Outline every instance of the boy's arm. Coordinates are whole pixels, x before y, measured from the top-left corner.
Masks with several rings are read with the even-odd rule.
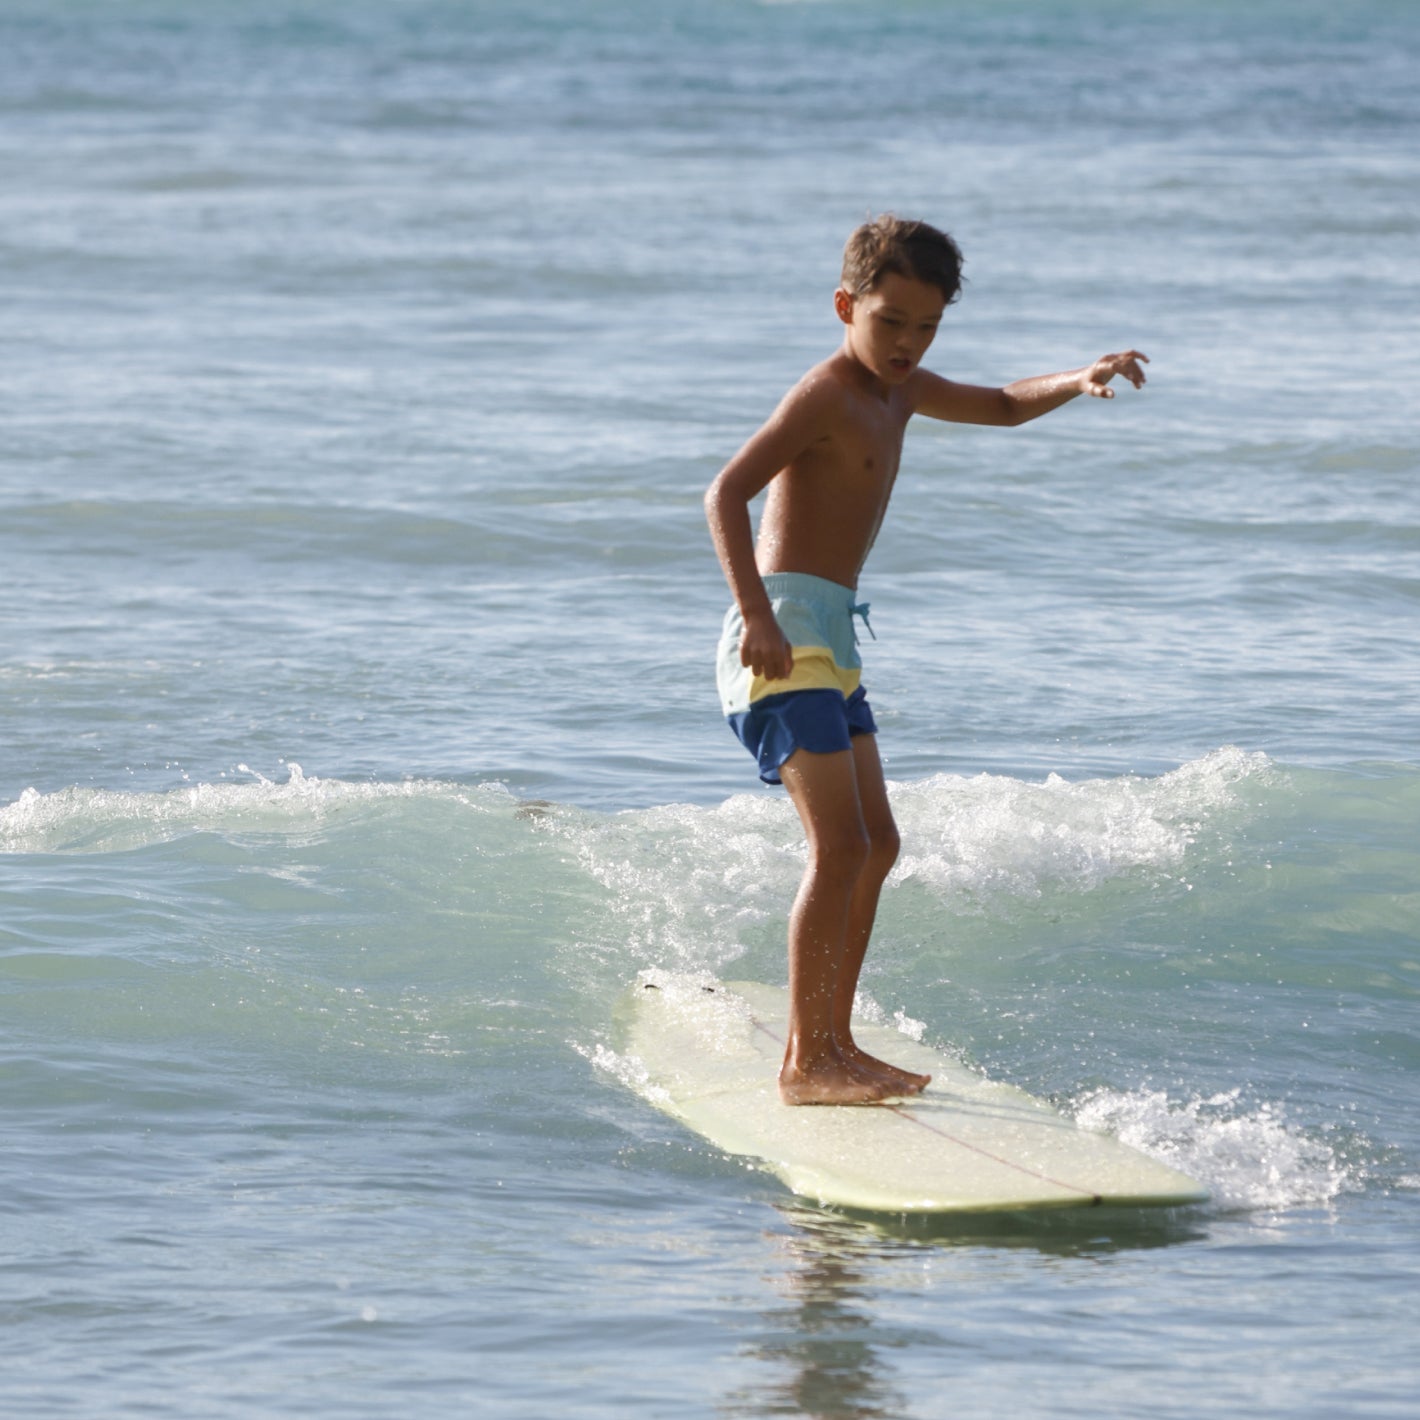
[[[767,422],[750,439],[712,481],[704,500],[707,519],[720,564],[746,626],[741,643],[741,663],[769,679],[785,679],[792,670],[792,650],[774,618],[770,600],[757,566],[749,504],[779,474],[824,433],[829,392],[821,382],[805,381],[790,392]]]
[[[954,422],[1013,427],[1043,415],[1084,393],[1098,398],[1114,398],[1109,382],[1118,374],[1138,389],[1146,382],[1142,366],[1149,358],[1137,350],[1105,355],[1091,365],[1076,370],[1028,378],[999,389],[958,384],[921,369],[913,377],[913,412]]]

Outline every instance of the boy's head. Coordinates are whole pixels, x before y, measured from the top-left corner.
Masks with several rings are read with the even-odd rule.
[[[951,237],[926,223],[885,214],[858,227],[845,245],[841,284],[843,289],[855,297],[868,294],[887,273],[895,273],[939,288],[947,305],[959,298],[962,284],[962,253]]]

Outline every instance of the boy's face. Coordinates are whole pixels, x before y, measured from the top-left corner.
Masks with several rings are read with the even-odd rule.
[[[892,386],[903,382],[916,370],[937,332],[947,302],[937,286],[891,272],[884,274],[872,289],[856,297],[840,287],[835,294],[835,310],[848,329],[846,339],[850,353],[876,376]]]

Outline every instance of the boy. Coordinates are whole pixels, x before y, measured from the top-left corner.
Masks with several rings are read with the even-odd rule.
[[[962,255],[951,238],[924,223],[885,216],[860,227],[848,241],[834,309],[846,329],[840,350],[808,372],[712,483],[705,500],[710,530],[735,603],[727,615],[719,650],[718,681],[723,707],[733,729],[759,761],[761,779],[786,786],[806,833],[810,857],[789,920],[789,1037],[778,1085],[787,1104],[864,1104],[920,1092],[930,1080],[866,1055],[850,1036],[850,1014],[882,884],[896,859],[899,843],[875,741],[876,727],[860,679],[854,616],[867,625],[868,606],[855,604],[859,573],[881,523],[898,468],[905,426],[913,414],[964,423],[1012,426],[1037,418],[1083,393],[1112,399],[1109,381],[1117,375],[1142,387],[1144,354],[1132,350],[1106,356],[1079,370],[1028,379],[997,389],[956,384],[920,368],[946,307],[960,295]],[[747,505],[769,488],[756,545]]]

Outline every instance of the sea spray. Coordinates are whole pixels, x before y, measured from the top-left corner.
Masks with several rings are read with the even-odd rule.
[[[1218,1209],[1274,1210],[1331,1203],[1343,1192],[1359,1190],[1365,1184],[1366,1170],[1324,1140],[1292,1124],[1282,1103],[1264,1103],[1246,1107],[1237,1088],[1216,1095],[1177,1103],[1159,1091],[1122,1092],[1106,1089],[1093,1090],[1074,1104],[1072,1112],[1080,1127],[1107,1133],[1206,1184]]]
[[[949,915],[978,915],[989,902],[1001,910],[1051,894],[1078,895],[1130,876],[1178,872],[1200,833],[1241,809],[1240,785],[1270,773],[1267,757],[1226,748],[1154,780],[1129,776],[1070,783],[1054,774],[1038,784],[1000,776],[937,776],[919,783],[890,785],[891,800],[903,832],[904,852],[886,887],[881,921],[893,919],[893,900],[904,888],[923,889]],[[613,894],[618,945],[612,950],[630,965],[657,964],[684,971],[719,971],[750,949],[778,939],[805,862],[803,829],[785,795],[743,794],[711,807],[671,805],[607,816],[563,815],[556,822],[588,874]]]
[[[1181,868],[1191,846],[1208,825],[1239,806],[1242,783],[1268,774],[1267,756],[1227,747],[1153,779],[1133,775],[1071,782],[1054,773],[1041,782],[1028,782],[992,775],[969,777],[939,775],[915,784],[894,786],[893,805],[903,827],[904,850],[892,880],[925,884],[945,903],[979,902],[988,897],[1036,898],[1049,889],[1087,892],[1109,881],[1139,871],[1160,873]]]

